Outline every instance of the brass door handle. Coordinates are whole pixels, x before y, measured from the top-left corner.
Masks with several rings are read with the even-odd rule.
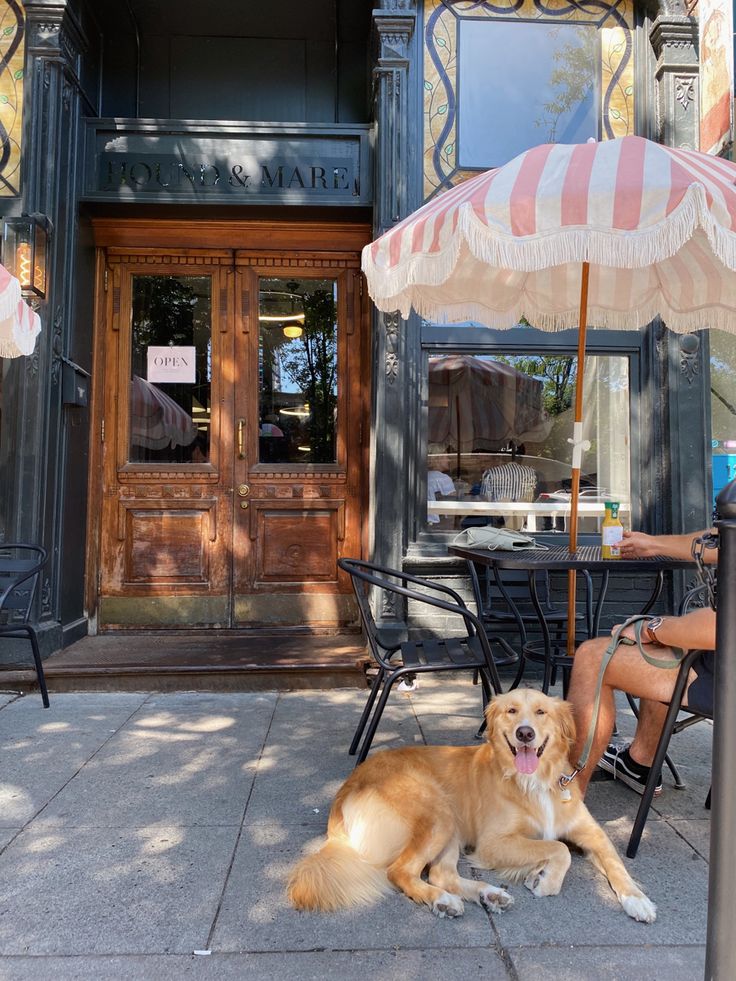
[[[239,496],[244,498],[248,496],[250,492],[250,488],[248,484],[243,483],[238,486],[238,490],[237,492]]]
[[[241,417],[238,421],[237,430],[237,455],[238,459],[244,459],[244,435],[245,419]]]

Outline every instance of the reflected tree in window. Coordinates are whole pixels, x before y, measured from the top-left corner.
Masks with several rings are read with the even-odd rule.
[[[594,96],[597,35],[595,31],[586,27],[574,28],[566,24],[564,38],[572,35],[574,39],[552,46],[552,58],[554,63],[546,89],[553,97],[542,105],[542,114],[534,123],[544,131],[544,138],[549,142],[576,142],[578,118],[585,115],[587,104]],[[550,33],[559,34],[562,28],[554,28]],[[590,136],[597,135],[591,131]]]
[[[335,425],[337,402],[337,341],[335,304],[333,292],[320,288],[303,294],[304,323],[302,335],[290,344],[283,357],[282,368],[291,380],[303,393],[310,412],[310,460],[319,463],[330,463],[335,461]]]
[[[570,408],[573,400],[576,375],[576,358],[560,356],[547,356],[531,357],[516,356],[512,357],[499,357],[498,360],[507,362],[520,371],[538,378],[543,382],[543,400],[544,408],[550,416],[558,416]]]

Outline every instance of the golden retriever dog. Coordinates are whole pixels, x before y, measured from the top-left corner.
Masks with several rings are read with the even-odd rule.
[[[463,900],[476,902],[489,911],[500,912],[514,903],[508,892],[485,882],[460,877],[457,867],[461,849],[466,849],[472,866],[496,870],[503,880],[521,881],[536,896],[558,895],[572,859],[565,841],[580,848],[606,877],[627,915],[649,924],[656,919],[656,907],[636,885],[606,834],[589,812],[574,781],[564,790],[559,783],[561,775],[571,772],[568,756],[575,735],[570,705],[532,689],[518,689],[496,697],[486,709],[487,739],[482,745],[466,747],[420,747],[390,750],[375,754],[357,767],[338,791],[328,819],[327,839],[319,851],[302,859],[293,870],[288,886],[288,899],[297,909],[329,911],[371,903],[394,888],[439,916],[455,917],[464,914]]]

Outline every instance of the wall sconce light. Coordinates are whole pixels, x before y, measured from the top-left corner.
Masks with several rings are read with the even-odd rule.
[[[51,221],[43,214],[33,214],[5,218],[3,222],[3,233],[2,254],[3,264],[10,273],[17,278],[24,293],[42,299],[46,298],[47,288],[48,243],[51,232]]]
[[[283,327],[283,331],[284,335],[288,338],[293,339],[297,338],[301,336],[303,332],[303,328],[298,324],[288,324]]]

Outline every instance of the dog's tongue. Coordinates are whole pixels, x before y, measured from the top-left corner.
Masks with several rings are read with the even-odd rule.
[[[535,750],[527,746],[523,747],[518,747],[516,755],[514,758],[515,766],[518,772],[524,774],[533,774],[537,768],[539,761]]]

